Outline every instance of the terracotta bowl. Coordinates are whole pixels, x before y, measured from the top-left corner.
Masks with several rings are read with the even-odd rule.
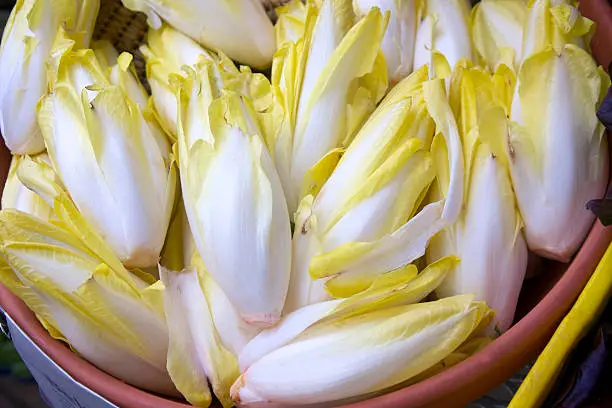
[[[582,247],[568,266],[549,261],[542,261],[537,264],[537,276],[526,281],[522,291],[515,323],[513,327],[476,355],[437,375],[414,385],[377,397],[343,406],[347,408],[450,407],[461,407],[483,395],[502,383],[538,355],[587,282],[604,252],[612,240],[612,228],[606,228],[596,221]],[[0,305],[32,340],[52,359],[77,381],[122,408],[176,408],[189,406],[184,402],[172,400],[145,392],[122,382],[108,375],[70,351],[66,345],[51,338],[24,303],[0,285]],[[579,3],[583,14],[598,23],[596,32],[592,42],[593,53],[599,64],[608,69],[612,60],[612,7],[607,0],[583,0]],[[4,185],[11,157],[3,144],[0,148],[0,186]],[[271,404],[262,404],[269,408]]]

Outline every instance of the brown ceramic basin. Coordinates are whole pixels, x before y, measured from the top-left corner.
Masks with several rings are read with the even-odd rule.
[[[461,407],[486,393],[506,380],[527,363],[536,357],[548,340],[585,285],[612,239],[612,228],[605,228],[597,221],[570,265],[564,265],[544,260],[538,266],[538,277],[525,281],[514,326],[482,351],[469,359],[435,376],[414,385],[378,397],[343,406],[347,408],[450,407]],[[51,338],[24,303],[0,285],[0,305],[43,351],[76,380],[122,408],[176,408],[189,406],[183,402],[171,400],[145,392],[124,383],[101,371],[70,351],[66,345]],[[608,70],[612,61],[612,7],[607,0],[584,0],[579,3],[583,14],[598,23],[597,30],[592,42],[593,53],[598,62]],[[11,157],[5,147],[0,146],[0,187],[4,184]],[[268,403],[261,407],[272,408]]]

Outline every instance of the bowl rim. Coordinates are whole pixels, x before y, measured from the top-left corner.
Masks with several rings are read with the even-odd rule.
[[[573,304],[591,276],[603,254],[612,241],[612,227],[606,228],[596,219],[585,241],[562,277],[537,305],[513,326],[480,352],[460,363],[434,376],[413,385],[363,401],[342,406],[346,408],[395,408],[404,406],[417,407],[445,407],[462,406],[481,395],[484,388],[491,389],[500,384],[538,355],[554,332],[558,324]],[[190,406],[185,403],[152,394],[127,384],[107,374],[71,351],[63,342],[53,339],[23,302],[0,284],[0,306],[39,348],[75,380],[111,402],[125,408],[184,408]],[[597,22],[598,28],[592,42],[593,56],[606,70],[612,60],[612,5],[605,0],[581,0],[579,6],[584,15]],[[271,407],[271,403],[261,405]]]

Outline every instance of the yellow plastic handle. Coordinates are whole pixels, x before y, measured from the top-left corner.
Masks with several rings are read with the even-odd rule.
[[[607,250],[587,284],[574,305],[559,326],[544,350],[540,355],[507,408],[535,408],[540,406],[547,396],[571,352],[601,314],[608,298],[612,293],[612,244]]]

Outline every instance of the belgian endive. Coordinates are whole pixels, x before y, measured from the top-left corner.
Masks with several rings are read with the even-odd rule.
[[[359,14],[364,15],[373,7],[378,7],[381,11],[390,13],[388,24],[381,46],[387,66],[388,77],[391,84],[395,84],[407,76],[412,72],[412,67],[416,35],[418,20],[422,11],[420,6],[421,2],[418,0],[353,0]]]
[[[251,102],[248,98],[227,90],[215,99],[216,89],[211,77],[212,64],[204,64],[184,78],[179,90],[179,98],[183,103],[179,112],[178,131],[179,162],[185,208],[197,248],[208,270],[245,321],[256,326],[272,326],[280,317],[288,286],[291,261],[291,233],[287,208],[281,184],[267,149]]]
[[[115,377],[135,386],[158,393],[178,395],[166,369],[166,358],[168,343],[168,332],[166,327],[161,294],[162,287],[145,274],[134,275],[125,269],[102,238],[84,220],[66,194],[46,176],[48,172],[43,162],[28,168],[28,179],[42,191],[56,192],[53,202],[55,219],[52,224],[27,214],[10,209],[0,211],[0,252],[3,264],[0,270],[0,282],[24,300],[53,337],[65,341],[78,353],[94,365]]]
[[[53,79],[50,93],[43,98],[38,108],[38,118],[51,160],[59,176],[79,210],[111,247],[123,262],[130,266],[147,267],[156,265],[166,234],[176,187],[176,167],[169,153],[168,142],[150,113],[130,98],[131,90],[123,86],[125,80],[112,85],[111,79],[101,67],[92,50],[73,50],[71,41],[66,40],[60,43],[55,52]],[[117,69],[128,69],[129,55],[125,54],[120,59],[128,58]]]
[[[483,302],[473,302],[471,294],[427,303],[413,304],[390,307],[367,307],[358,314],[336,316],[341,301],[336,300],[312,305],[296,311],[284,318],[278,327],[264,331],[249,343],[240,357],[242,374],[232,387],[232,399],[243,406],[265,402],[277,403],[290,406],[340,400],[379,391],[408,380],[431,367],[446,357],[472,334],[489,318],[489,310]]]
[[[453,197],[433,203],[418,211],[420,205],[435,174],[428,148],[434,133],[434,123],[430,114],[439,122],[440,115],[446,118],[446,125],[454,128],[453,148],[461,154],[456,125],[449,125],[454,119],[447,103],[445,111],[442,106],[446,100],[441,83],[437,80],[429,82],[427,67],[423,67],[400,83],[382,102],[357,135],[333,172],[316,196],[309,195],[303,199],[296,215],[293,245],[294,253],[292,276],[286,311],[291,311],[311,303],[323,300],[329,296],[346,297],[363,290],[378,275],[407,265],[424,254],[429,239],[446,224],[454,221],[461,198],[463,172],[460,164],[453,163]],[[438,129],[446,135],[449,129]]]
[[[48,222],[52,215],[52,208],[45,200],[25,186],[19,178],[18,172],[24,172],[24,167],[28,166],[30,161],[21,156],[13,156],[9,170],[8,176],[2,192],[2,209],[15,209],[20,211],[37,217]],[[49,162],[48,156],[44,153],[35,156],[35,160],[40,161]],[[49,168],[50,172],[53,169]]]
[[[508,65],[519,63],[522,54],[523,32],[528,10],[526,0],[484,0],[474,6],[471,17],[471,28],[474,45],[479,54],[490,68],[494,70],[501,61]]]
[[[463,57],[469,60],[473,58],[469,25],[469,3],[465,0],[425,0],[424,18],[419,25],[416,38],[414,60],[414,68],[418,69],[424,65],[431,64],[437,53],[443,55],[452,69]]]
[[[379,9],[375,8],[356,24],[351,0],[324,0],[319,10],[313,1],[307,4],[306,26],[303,37],[295,43],[289,42],[276,53],[272,71],[272,84],[279,113],[276,119],[279,129],[273,140],[269,142],[284,188],[290,213],[295,213],[301,198],[312,188],[307,174],[326,168],[333,169],[341,148],[347,146],[355,133],[383,95],[387,87],[386,69],[380,48],[386,25],[385,20]]]
[[[47,62],[59,29],[63,27],[69,35],[73,36],[81,47],[87,48],[99,7],[99,0],[18,0],[4,30],[0,52],[0,130],[8,148],[15,154],[35,154],[43,151],[45,147],[36,119],[36,107],[39,100],[47,92]]]
[[[122,0],[124,5],[132,10],[144,12],[148,18],[149,25],[155,29],[159,29],[164,21],[182,32],[209,49],[221,51],[233,59],[259,69],[264,69],[270,66],[275,47],[273,26],[264,9],[263,3],[257,0],[185,0],[177,1],[155,0]]]
[[[540,255],[567,262],[581,244],[594,220],[594,216],[585,206],[589,200],[600,197],[604,194],[608,178],[608,149],[603,127],[596,117],[596,110],[610,84],[610,79],[587,52],[573,44],[568,44],[557,50],[550,47],[529,56],[523,63],[519,74],[518,83],[511,110],[511,123],[508,144],[512,180],[525,226],[525,233],[529,248]]]
[[[428,262],[452,254],[457,255],[461,261],[436,291],[439,297],[470,293],[496,311],[495,324],[500,331],[505,331],[511,325],[527,265],[527,249],[522,230],[522,223],[516,204],[505,150],[506,136],[508,132],[506,117],[507,107],[502,104],[503,99],[496,95],[493,76],[481,68],[457,67],[452,81],[458,83],[457,97],[461,102],[461,131],[466,168],[466,192],[461,214],[457,222],[435,236],[430,244],[427,254]],[[432,152],[439,176],[433,193],[445,195],[448,169],[446,147],[442,139],[436,138],[433,143]]]

